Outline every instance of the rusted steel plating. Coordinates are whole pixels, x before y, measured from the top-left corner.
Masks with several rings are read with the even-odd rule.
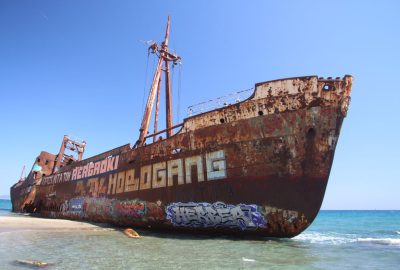
[[[168,47],[168,43],[170,23],[170,18],[168,15],[168,20],[166,30],[164,43],[163,41],[160,47],[156,42],[149,46],[149,52],[156,54],[159,58],[155,74],[153,79],[148,98],[146,107],[142,121],[140,130],[140,134],[139,139],[136,144],[138,146],[144,146],[149,127],[151,116],[153,110],[154,100],[157,94],[156,110],[155,115],[154,132],[157,133],[158,117],[160,90],[162,65],[164,64],[165,79],[166,93],[166,129],[167,137],[171,137],[173,128],[172,117],[171,83],[170,80],[170,64],[171,60],[175,65],[182,59],[178,56],[169,52]],[[153,137],[153,142],[156,139],[154,134]]]
[[[50,161],[46,166],[46,160],[53,160],[53,156],[43,151],[35,162],[43,168],[37,177],[15,184],[11,190],[11,197],[14,211],[40,212],[45,217],[77,219],[111,223],[124,226],[141,227],[192,233],[212,233],[264,237],[293,237],[308,227],[316,216],[321,205],[329,175],[341,126],[349,105],[352,77],[346,76],[339,80],[319,79],[315,76],[307,76],[257,83],[253,94],[246,100],[185,119],[180,131],[168,139],[133,149],[127,144],[82,161],[69,164],[62,162],[63,168],[48,176]]]

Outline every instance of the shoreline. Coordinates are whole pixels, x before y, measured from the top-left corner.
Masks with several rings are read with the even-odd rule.
[[[80,221],[69,220],[63,219],[53,219],[37,217],[26,215],[20,214],[16,214],[12,216],[0,216],[0,233],[6,232],[10,232],[32,230],[39,230],[37,231],[46,230],[90,230],[110,228],[112,227],[105,227],[104,224],[97,224]]]

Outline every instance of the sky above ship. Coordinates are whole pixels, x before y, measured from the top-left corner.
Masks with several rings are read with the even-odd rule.
[[[174,125],[187,116],[188,106],[252,87],[258,82],[288,77],[311,75],[338,77],[349,73],[354,76],[351,105],[340,136],[322,209],[400,209],[399,137],[400,101],[399,77],[400,49],[400,2],[394,1],[159,1],[35,1],[1,0],[0,5],[0,150],[0,195],[8,194],[10,186],[18,180],[25,164],[30,171],[35,157],[43,150],[57,154],[64,133],[87,141],[85,158],[128,143],[134,143],[138,138],[141,119],[156,60],[147,54],[147,41],[154,40],[160,42],[164,37],[167,15],[171,16],[170,48],[182,57],[182,64],[173,68],[173,105]],[[164,125],[165,113],[161,107],[160,122]]]

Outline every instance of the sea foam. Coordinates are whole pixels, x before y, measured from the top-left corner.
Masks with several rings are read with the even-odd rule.
[[[378,244],[383,245],[387,245],[400,246],[400,239],[398,238],[357,238],[357,241],[360,242]]]
[[[304,233],[299,235],[292,239],[296,240],[303,241],[315,244],[332,244],[336,245],[348,243],[355,242],[356,240],[354,235],[347,234],[329,233],[323,233],[312,232],[308,233]]]
[[[304,233],[297,236],[292,240],[302,241],[314,244],[329,244],[338,245],[352,243],[366,243],[383,245],[400,246],[400,238],[375,238],[367,237],[363,238],[358,235],[350,234],[326,233],[309,232],[311,233]]]

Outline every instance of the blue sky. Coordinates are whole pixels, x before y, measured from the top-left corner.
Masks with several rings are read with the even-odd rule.
[[[293,76],[314,75],[335,77],[350,74],[355,77],[350,109],[342,129],[324,202],[323,209],[400,209],[399,138],[400,76],[400,2],[396,1],[129,1],[16,1],[0,0],[0,152],[0,195],[9,193],[9,188],[19,177],[23,164],[30,168],[37,154],[42,150],[57,153],[63,134],[70,134],[88,141],[86,157],[137,140],[143,105],[143,92],[148,86],[154,66],[153,58],[149,59],[146,79],[147,48],[140,40],[161,40],[164,34],[167,15],[172,15],[170,47],[178,52],[183,58],[180,84],[178,68],[174,73],[174,120],[185,117],[187,106],[239,90],[250,88],[257,82]]]

